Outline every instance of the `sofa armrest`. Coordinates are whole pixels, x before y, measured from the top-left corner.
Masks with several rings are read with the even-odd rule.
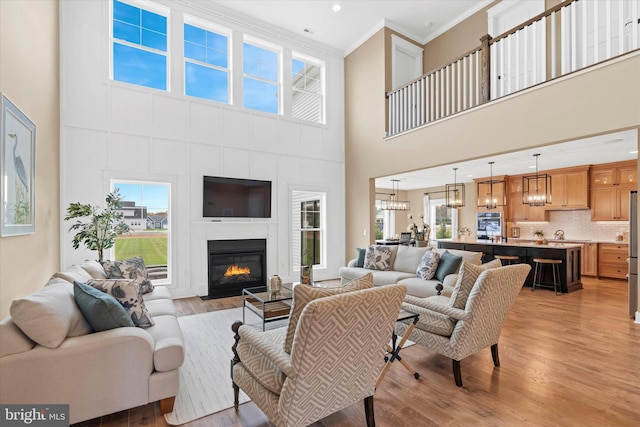
[[[239,328],[238,333],[240,337],[240,342],[247,344],[249,344],[271,361],[288,377],[294,377],[294,371],[292,366],[290,354],[286,353],[283,346],[283,342],[273,342],[266,339],[264,333],[246,325],[244,325]]]
[[[355,267],[356,265],[356,259],[353,259],[348,262],[347,267]]]
[[[408,310],[419,314],[425,310],[429,310],[446,315],[457,320],[467,320],[472,317],[464,310],[446,306],[430,300],[429,298],[419,298],[408,295],[404,300],[404,308]]]

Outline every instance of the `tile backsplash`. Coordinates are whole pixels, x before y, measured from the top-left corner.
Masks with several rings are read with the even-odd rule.
[[[547,239],[552,239],[556,230],[560,229],[564,231],[566,239],[608,241],[615,241],[617,232],[622,232],[629,229],[629,223],[622,221],[591,221],[591,210],[578,210],[574,211],[549,211],[549,222],[516,222],[515,226],[520,227],[520,238],[534,238],[533,232],[538,229],[542,229]],[[515,223],[509,223],[508,234],[511,235],[511,226]]]

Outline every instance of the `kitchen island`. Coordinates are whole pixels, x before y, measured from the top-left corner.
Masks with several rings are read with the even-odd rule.
[[[553,241],[546,244],[540,244],[518,241],[494,242],[483,240],[455,240],[438,241],[438,248],[457,249],[483,253],[482,263],[485,263],[494,259],[496,255],[514,255],[519,257],[521,263],[529,263],[532,268],[525,282],[525,286],[532,286],[535,263],[533,262],[533,258],[543,258],[561,260],[560,271],[560,287],[562,292],[566,293],[582,289],[580,269],[580,252],[582,245],[575,243],[560,243]],[[543,283],[553,283],[551,269],[549,268],[544,271]]]

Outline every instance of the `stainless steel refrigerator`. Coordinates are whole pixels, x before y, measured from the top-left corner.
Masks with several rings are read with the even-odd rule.
[[[638,227],[637,191],[631,191],[630,196],[630,217],[629,215],[630,225],[629,252],[629,272],[628,279],[629,315],[633,318],[638,310]]]

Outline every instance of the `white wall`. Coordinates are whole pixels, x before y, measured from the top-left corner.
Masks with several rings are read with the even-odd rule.
[[[293,189],[327,191],[327,269],[314,272],[314,278],[334,278],[344,259],[345,208],[344,175],[344,72],[342,55],[327,48],[312,46],[287,34],[275,34],[267,25],[254,22],[247,23],[234,19],[231,24],[221,15],[175,1],[163,3],[172,7],[170,28],[180,31],[183,12],[229,27],[237,41],[243,32],[283,46],[285,57],[290,57],[291,49],[326,61],[327,95],[327,125],[320,125],[184,96],[181,82],[175,78],[183,72],[181,57],[171,58],[172,92],[159,91],[109,80],[109,3],[104,1],[60,2],[61,90],[61,195],[60,208],[63,214],[71,201],[103,205],[112,178],[170,182],[172,186],[172,203],[171,288],[174,296],[207,294],[207,239],[267,238],[267,275],[280,274],[286,281],[296,278],[291,266],[290,193]],[[213,222],[202,217],[202,175],[273,180],[272,218],[265,220],[229,220]],[[67,223],[61,222],[61,268],[95,257],[95,253],[73,249]],[[239,68],[232,77],[242,76]],[[269,35],[259,29],[264,25]]]

